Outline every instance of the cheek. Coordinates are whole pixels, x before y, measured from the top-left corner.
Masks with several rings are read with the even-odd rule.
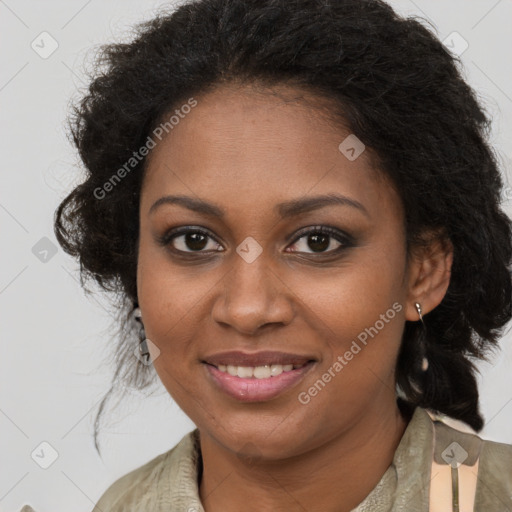
[[[406,292],[404,284],[405,260],[405,249],[398,239],[395,244],[383,244],[379,250],[363,251],[345,266],[321,278],[309,283],[310,288],[309,299],[304,279],[302,286],[298,279],[295,285],[303,290],[296,295],[304,298],[305,305],[304,311],[314,311],[309,323],[314,330],[322,335],[325,343],[323,352],[326,356],[322,363],[321,373],[329,370],[337,376],[333,381],[339,382],[341,394],[355,387],[362,393],[365,388],[368,393],[377,385],[392,381],[405,321],[404,317]],[[335,362],[340,363],[333,369]]]
[[[315,294],[322,298],[305,301],[304,311],[314,311],[308,322],[313,331],[319,334],[325,342],[323,353],[327,356],[323,364],[329,366],[341,355],[347,362],[346,367],[355,378],[358,374],[356,368],[360,366],[368,367],[380,374],[385,374],[393,367],[399,347],[404,324],[404,313],[403,294],[401,288],[386,280],[376,281],[369,272],[354,272],[347,275],[333,276],[322,285],[321,281],[316,281]]]
[[[395,369],[404,323],[404,308],[398,290],[388,282],[378,291],[375,282],[367,281],[368,273],[358,277],[355,272],[348,277],[331,280],[330,288],[342,285],[337,293],[332,292],[316,305],[318,314],[316,325],[309,325],[317,333],[317,342],[321,347],[322,359],[317,370],[297,391],[296,395],[299,418],[304,428],[328,435],[345,423],[348,416],[356,417],[364,413],[368,406],[375,402],[389,403],[389,397],[395,395]],[[320,426],[317,418],[322,418]]]
[[[156,345],[159,351],[159,355],[154,361],[155,369],[159,372],[172,367],[176,362],[181,360],[178,354],[186,350],[187,339],[181,333],[188,328],[187,322],[191,321],[194,305],[197,304],[203,291],[199,280],[191,281],[186,277],[186,271],[182,271],[171,265],[165,251],[148,241],[149,235],[142,234],[140,243],[137,273],[137,287],[139,304],[142,310],[146,336]]]
[[[147,228],[142,224],[137,271],[137,285],[139,304],[142,310],[148,336],[151,334],[157,342],[164,343],[168,338],[172,338],[174,332],[180,330],[181,326],[187,322],[189,316],[193,315],[194,308],[199,305],[206,296],[211,285],[208,280],[208,272],[201,270],[196,266],[180,266],[172,264],[170,256],[164,248],[156,245],[152,240]]]
[[[406,296],[405,281],[405,250],[399,240],[394,244],[382,243],[369,249],[362,248],[346,259],[340,267],[321,273],[317,272],[311,279],[304,273],[295,277],[290,275],[294,289],[298,291],[297,295],[309,306],[333,333],[344,334],[343,338],[356,336],[367,327],[373,326],[388,309],[396,302],[404,306],[403,301]],[[394,317],[396,312],[392,310],[390,314],[394,321],[385,324],[389,326],[399,324]]]

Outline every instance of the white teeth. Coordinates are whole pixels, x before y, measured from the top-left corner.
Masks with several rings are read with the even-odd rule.
[[[281,365],[272,365],[270,369],[271,375],[272,376],[276,376],[280,375],[283,371],[283,366]]]
[[[276,364],[272,365],[268,365],[253,367],[226,365],[218,365],[217,368],[221,371],[230,375],[242,378],[249,378],[264,379],[277,376],[284,372],[292,371],[294,369],[301,368],[305,364],[299,365],[289,364],[285,365]]]
[[[237,373],[238,377],[243,378],[249,378],[253,377],[253,368],[249,367],[245,367],[239,366],[237,368]]]
[[[255,367],[253,371],[253,376],[258,379],[269,378],[271,375],[271,370],[270,366],[266,365],[267,366],[263,366]]]

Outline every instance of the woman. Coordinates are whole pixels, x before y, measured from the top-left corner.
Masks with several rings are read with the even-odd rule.
[[[128,369],[130,379],[142,388],[156,375],[197,427],[176,446],[110,485],[93,511],[202,511],[276,510],[338,511],[512,510],[512,446],[481,440],[476,434],[483,426],[473,363],[495,345],[511,314],[511,223],[500,208],[501,177],[485,135],[489,121],[445,47],[416,20],[399,18],[387,4],[374,0],[197,0],[143,25],[133,42],[106,46],[99,62],[102,67],[74,114],[73,137],[88,173],[86,181],[71,192],[56,211],[55,230],[63,249],[80,259],[82,272],[125,301],[127,331],[120,341],[115,382]]]

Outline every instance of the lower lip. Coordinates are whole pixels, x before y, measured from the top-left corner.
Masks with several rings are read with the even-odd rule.
[[[247,402],[259,402],[269,400],[279,395],[297,384],[313,366],[315,362],[311,361],[300,368],[294,369],[290,371],[284,372],[277,376],[263,379],[249,378],[240,378],[218,370],[215,366],[205,363],[206,368],[217,386],[228,395],[240,401]]]

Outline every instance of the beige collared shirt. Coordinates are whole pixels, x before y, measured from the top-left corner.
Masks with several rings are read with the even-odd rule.
[[[144,465],[128,473],[113,483],[104,493],[92,512],[204,512],[199,496],[198,477],[200,450],[197,429],[184,436],[174,448],[154,458]],[[393,461],[377,485],[369,494],[352,512],[428,512],[432,457],[434,453],[434,421],[425,409],[417,407],[414,412],[394,455]],[[512,512],[512,445],[482,441],[474,508],[474,512]],[[456,441],[467,447],[468,436],[451,427],[443,427],[443,444],[435,449],[441,451]],[[25,507],[21,512],[30,512],[30,507]],[[447,511],[452,510],[451,503]]]

